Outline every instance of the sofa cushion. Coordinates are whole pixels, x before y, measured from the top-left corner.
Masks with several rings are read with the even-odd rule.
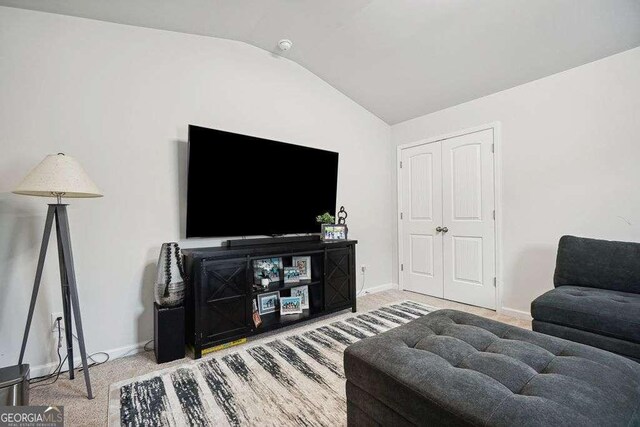
[[[537,332],[584,344],[618,354],[640,363],[640,343],[637,343],[583,330],[570,327],[533,319],[532,324],[532,329]]]
[[[640,294],[629,293],[577,286],[561,286],[542,295],[531,303],[531,316],[536,320],[557,324],[633,342],[640,343]]]
[[[511,425],[635,425],[640,423],[640,364],[604,351],[454,310],[439,310],[392,330],[349,346],[345,352],[345,371],[348,382],[374,397],[387,407],[401,414],[411,423],[423,425],[429,422],[432,413],[438,413],[441,423],[506,426]]]
[[[599,288],[634,293],[640,293],[640,243],[610,241],[569,236],[563,236],[560,240],[558,248],[554,278],[555,287],[570,285]]]

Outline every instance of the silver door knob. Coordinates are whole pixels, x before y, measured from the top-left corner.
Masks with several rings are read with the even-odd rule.
[[[435,228],[436,232],[442,232],[443,230],[443,228],[439,226]]]
[[[447,227],[444,227],[440,230],[444,233],[447,233],[449,231]]]

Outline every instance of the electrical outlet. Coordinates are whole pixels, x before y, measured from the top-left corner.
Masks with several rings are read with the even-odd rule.
[[[63,319],[60,322],[61,327],[64,329],[65,325],[64,324],[64,317],[63,312],[52,312],[51,315],[51,331],[53,332],[57,332],[57,320],[55,320],[59,317]]]
[[[361,272],[363,273],[367,272],[366,271],[367,266],[365,265],[361,265]]]

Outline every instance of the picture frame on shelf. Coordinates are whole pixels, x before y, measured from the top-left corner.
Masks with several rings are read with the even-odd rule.
[[[311,256],[292,256],[292,265],[298,269],[299,273],[299,280],[311,280]]]
[[[296,314],[300,314],[304,311],[301,306],[301,297],[282,297],[280,300],[280,315]]]
[[[258,314],[262,315],[276,312],[278,308],[280,299],[278,291],[270,292],[257,295]]]
[[[322,224],[321,233],[321,240],[326,241],[336,241],[347,240],[348,233],[348,229],[346,224]]]
[[[309,303],[309,289],[308,285],[305,285],[297,287],[291,288],[291,297],[301,297],[301,306],[302,310],[310,308]]]
[[[288,266],[283,268],[283,272],[284,282],[286,284],[295,283],[299,283],[300,279],[300,276],[298,268],[294,266],[288,267]]]
[[[283,266],[282,258],[265,258],[263,259],[257,259],[253,260],[254,283],[257,284],[261,284],[262,279],[265,278],[269,279],[269,283],[280,281],[280,271],[282,270]]]

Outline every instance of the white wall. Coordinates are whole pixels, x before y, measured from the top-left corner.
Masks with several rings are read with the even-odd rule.
[[[392,233],[389,226],[393,218],[390,127],[299,65],[244,43],[113,24],[64,16],[0,7],[0,246],[0,366],[17,362],[48,200],[14,195],[8,192],[48,153],[64,152],[77,158],[106,195],[102,199],[70,200],[70,221],[88,351],[122,348],[121,354],[152,337],[152,288],[160,243],[181,239],[180,206],[184,203],[185,145],[189,123],[332,150],[340,152],[338,204],[347,207],[351,237],[359,239],[357,263],[368,265],[367,288],[391,283]],[[51,312],[62,311],[55,246],[51,244],[27,355],[30,363],[37,365],[53,361],[53,339],[48,330]],[[184,247],[219,245],[217,240],[182,241]]]
[[[640,47],[580,67],[489,96],[392,126],[392,141],[397,145],[453,132],[496,121],[502,123],[503,237],[504,287],[502,306],[529,313],[530,302],[551,287],[558,238],[565,234],[617,240],[640,241],[640,198],[638,188],[640,179]],[[394,277],[397,277],[397,262],[394,266]]]

